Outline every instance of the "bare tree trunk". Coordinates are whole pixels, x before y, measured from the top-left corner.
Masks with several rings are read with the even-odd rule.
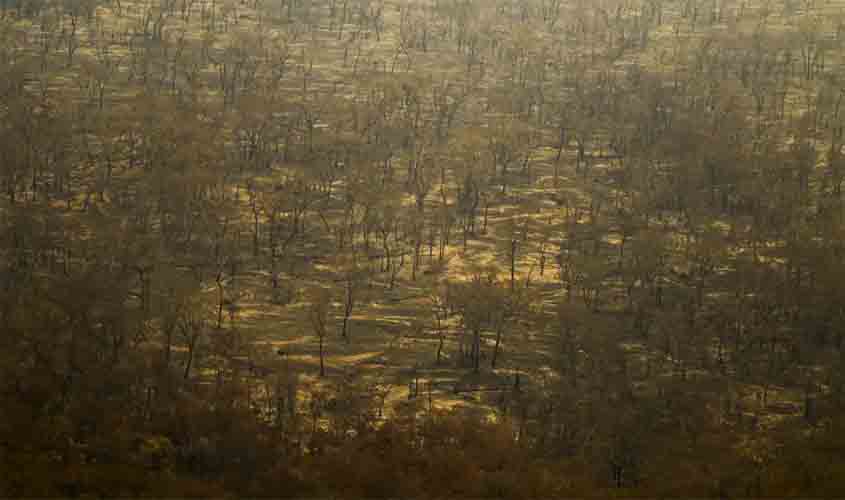
[[[473,359],[473,371],[478,374],[480,370],[480,333],[478,329],[475,329],[473,332],[472,361]]]
[[[496,332],[496,337],[494,349],[491,362],[491,368],[495,370],[500,348],[501,338],[502,336],[504,325],[500,325]]]
[[[325,377],[324,354],[324,335],[319,335],[319,346],[320,368],[320,377]]]

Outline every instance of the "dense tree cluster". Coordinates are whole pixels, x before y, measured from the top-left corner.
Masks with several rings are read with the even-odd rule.
[[[627,0],[0,0],[0,495],[283,495],[524,497],[627,494],[722,496],[843,494],[845,377],[844,110],[845,5],[832,1]]]

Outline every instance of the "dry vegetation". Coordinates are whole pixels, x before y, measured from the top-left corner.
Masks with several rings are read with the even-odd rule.
[[[525,497],[576,495],[792,496],[843,495],[845,372],[843,222],[845,59],[845,5],[835,1],[672,0],[0,0],[0,472],[0,495],[279,495]]]

